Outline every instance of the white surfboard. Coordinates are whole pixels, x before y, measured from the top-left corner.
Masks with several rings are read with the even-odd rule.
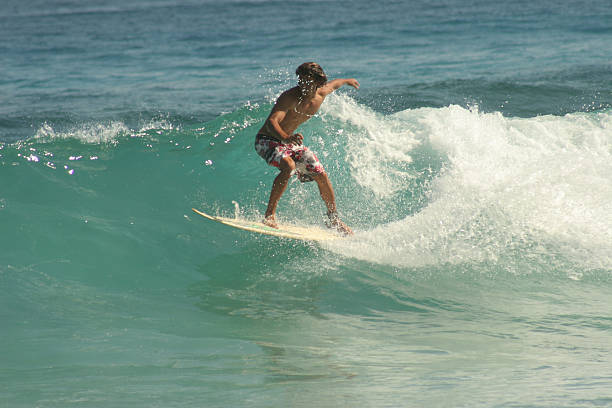
[[[210,215],[196,209],[192,208],[194,212],[206,218],[234,228],[240,229],[257,233],[285,238],[307,241],[325,241],[342,238],[342,236],[332,231],[316,227],[307,227],[288,224],[280,224],[278,229],[270,227],[262,223],[238,218],[230,218]]]

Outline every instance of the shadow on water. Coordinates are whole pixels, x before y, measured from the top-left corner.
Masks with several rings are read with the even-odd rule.
[[[452,313],[461,311],[466,306],[449,295],[460,286],[468,286],[474,282],[463,282],[457,279],[444,280],[445,271],[435,268],[417,269],[402,269],[346,258],[315,245],[264,237],[248,244],[235,254],[218,256],[199,266],[199,271],[207,278],[190,286],[188,292],[196,301],[196,306],[207,312],[259,322],[296,320],[305,317],[320,319],[328,319],[338,315],[362,318],[372,318],[389,313],[403,313],[420,321],[425,316],[438,313]]]
[[[322,250],[307,243],[295,242],[273,238],[263,237],[242,248],[242,251],[231,256],[218,256],[199,266],[200,272],[209,278],[194,284],[189,289],[189,294],[198,299],[197,306],[203,310],[229,316],[242,317],[254,320],[287,318],[296,315],[308,315],[321,318],[317,305],[326,277],[316,271],[300,273],[294,268],[300,259],[309,259],[318,256]]]

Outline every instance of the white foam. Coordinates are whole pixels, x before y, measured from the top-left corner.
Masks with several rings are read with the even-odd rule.
[[[350,147],[346,160],[351,168],[351,173],[355,181],[362,186],[371,189],[378,197],[387,197],[396,192],[404,184],[414,176],[407,167],[412,161],[411,152],[419,143],[410,127],[406,126],[406,119],[392,115],[387,116],[377,113],[366,107],[358,104],[352,99],[344,95],[332,95],[323,107],[322,113],[349,126],[349,131],[345,132],[346,142]]]
[[[46,123],[38,129],[34,137],[39,142],[51,141],[59,139],[77,139],[83,143],[92,144],[107,143],[116,141],[119,136],[129,132],[129,128],[121,122],[111,122],[109,123],[102,123],[84,124],[78,127],[75,127],[65,131],[57,131],[50,125]]]
[[[424,138],[448,160],[445,167],[432,184],[429,205],[417,214],[358,235],[355,239],[337,244],[337,249],[346,255],[374,262],[403,266],[416,266],[449,263],[496,261],[513,257],[560,257],[588,268],[612,269],[612,134],[612,112],[519,118],[507,118],[498,113],[484,113],[455,106],[439,109],[408,110],[386,118],[373,113],[363,112],[356,117],[350,115],[348,120],[370,130],[366,133],[371,140],[402,139],[412,146],[417,138]],[[366,164],[375,163],[368,182],[377,193],[392,191],[387,182],[383,177],[398,170],[398,151],[380,148],[376,143],[367,143],[362,147]],[[402,126],[406,130],[394,134],[392,130]],[[387,129],[391,134],[375,130],[382,127]],[[401,154],[411,154],[408,147]],[[384,195],[379,205],[385,206]]]
[[[75,139],[87,144],[100,144],[115,143],[122,137],[128,136],[133,137],[146,137],[150,132],[154,131],[158,134],[164,131],[173,129],[173,125],[167,121],[163,120],[152,120],[141,125],[138,129],[134,130],[130,129],[127,125],[119,121],[114,121],[102,123],[87,123],[76,126],[66,130],[57,131],[48,123],[43,124],[37,131],[34,137],[38,142],[46,142],[61,139]]]

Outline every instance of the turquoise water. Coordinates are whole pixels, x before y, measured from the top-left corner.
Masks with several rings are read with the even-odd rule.
[[[424,3],[313,2],[296,4],[262,1],[204,1],[9,2],[0,12],[0,228],[0,405],[10,407],[565,407],[612,406],[612,158],[612,16],[608,2],[519,2],[503,5],[458,0]],[[318,60],[331,77],[357,77],[361,90],[344,89],[326,100],[320,114],[302,127],[307,144],[318,153],[333,182],[342,217],[357,233],[350,239],[319,244],[296,242],[239,231],[208,221],[191,212],[192,207],[219,214],[261,219],[275,173],[253,152],[253,139],[277,95],[295,82],[293,69],[306,60]],[[292,181],[278,208],[279,219],[321,226],[326,213],[315,186]]]

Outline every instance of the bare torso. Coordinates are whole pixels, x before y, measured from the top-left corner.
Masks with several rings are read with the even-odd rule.
[[[303,95],[299,87],[295,87],[281,94],[275,107],[286,112],[284,117],[279,123],[282,129],[289,135],[293,134],[299,126],[316,114],[325,98],[325,93],[317,89],[313,95]],[[261,129],[260,128],[259,133],[276,139],[282,140],[278,133],[271,124],[268,117]],[[270,116],[275,112],[274,108]]]

